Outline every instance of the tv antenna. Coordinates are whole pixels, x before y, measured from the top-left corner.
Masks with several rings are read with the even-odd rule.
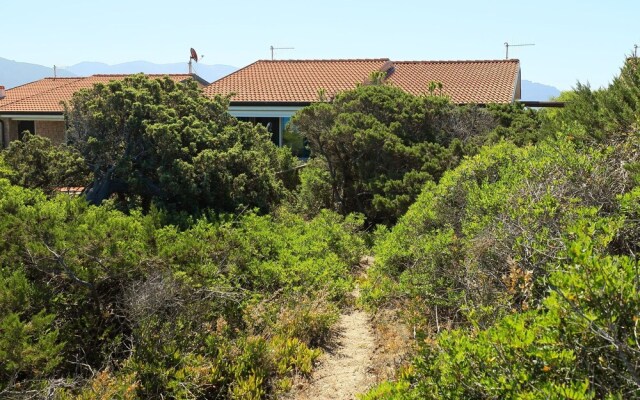
[[[195,61],[197,64],[199,60],[200,59],[204,58],[204,55],[202,55],[198,56],[198,55],[194,48],[190,48],[190,56],[188,64],[189,70],[189,74],[193,74],[192,61]]]
[[[271,59],[273,62],[274,58],[274,50],[292,50],[295,48],[293,47],[275,47],[272,45],[270,46],[271,54]]]
[[[509,47],[519,47],[530,46],[534,46],[536,45],[532,43],[520,44],[510,44],[507,42],[504,43],[506,51],[505,59],[508,60],[509,58]]]

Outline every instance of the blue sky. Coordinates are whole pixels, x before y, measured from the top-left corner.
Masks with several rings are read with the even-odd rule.
[[[571,88],[578,81],[596,87],[607,84],[618,71],[626,56],[632,54],[634,44],[640,44],[640,31],[637,24],[640,13],[640,1],[634,0],[477,1],[329,0],[305,2],[288,0],[247,1],[192,0],[188,1],[108,0],[80,1],[0,0],[0,57],[50,66],[72,65],[82,61],[96,61],[111,64],[139,60],[162,63],[187,61],[190,46],[206,57],[201,61],[207,64],[225,64],[241,67],[256,60],[270,58],[269,46],[296,48],[275,53],[277,58],[371,58],[386,57],[399,60],[500,59],[505,57],[504,41],[512,44],[535,43],[532,47],[510,48],[510,56],[521,60],[523,79],[553,85],[563,90]]]

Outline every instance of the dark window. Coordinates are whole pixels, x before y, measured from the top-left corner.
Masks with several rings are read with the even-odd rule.
[[[272,142],[278,146],[280,146],[280,118],[267,117],[263,118],[256,117],[254,122],[257,124],[260,124],[266,127],[269,133],[271,133],[271,138]]]
[[[255,124],[260,124],[267,128],[268,132],[271,134],[271,138],[272,142],[278,146],[281,146],[280,139],[280,118],[276,117],[237,117],[238,121],[251,122]]]
[[[31,134],[35,134],[35,122],[33,121],[18,121],[18,137],[21,141],[22,140],[24,132],[28,130]]]

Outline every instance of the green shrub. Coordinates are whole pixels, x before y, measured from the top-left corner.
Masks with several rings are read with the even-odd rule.
[[[640,392],[639,383],[635,375],[640,356],[634,331],[640,306],[640,299],[636,282],[638,262],[630,257],[606,255],[607,247],[621,225],[620,221],[598,218],[595,209],[583,209],[575,225],[568,227],[567,259],[559,263],[549,277],[550,291],[538,308],[505,316],[486,328],[474,324],[470,329],[458,329],[442,332],[434,340],[428,339],[423,342],[412,372],[393,388],[409,398],[470,398],[570,398],[575,399],[636,397]],[[375,389],[370,396],[383,390],[388,384]]]
[[[107,206],[89,206],[83,199],[64,196],[48,199],[40,192],[12,185],[5,179],[0,179],[0,252],[0,354],[6,362],[0,365],[0,391],[55,393],[62,398],[118,397],[247,398],[270,396],[288,389],[294,374],[308,375],[337,318],[339,307],[348,303],[352,282],[351,274],[365,250],[361,234],[362,216],[343,217],[325,210],[309,222],[283,209],[271,216],[259,216],[252,212],[197,221],[184,229],[160,225],[161,216],[132,211],[128,216]]]

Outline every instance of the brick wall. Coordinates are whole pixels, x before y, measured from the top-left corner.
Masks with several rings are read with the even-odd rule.
[[[35,128],[36,134],[49,138],[54,144],[61,144],[65,142],[65,126],[64,121],[39,121],[35,120]]]
[[[61,144],[65,142],[65,125],[64,121],[38,121],[34,121],[36,134],[49,138],[54,144]],[[18,140],[19,136],[18,127],[18,121],[10,119],[2,119],[4,132],[3,133],[5,146],[9,145],[9,141]],[[0,138],[0,146],[2,143],[2,138]]]
[[[8,126],[8,130],[7,135],[9,141],[16,140],[18,139],[18,122],[14,120],[9,120],[7,124],[5,124],[5,130]]]

